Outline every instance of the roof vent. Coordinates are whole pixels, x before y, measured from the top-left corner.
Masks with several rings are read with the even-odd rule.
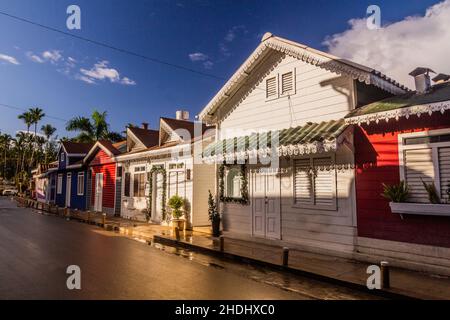
[[[410,73],[409,74],[409,75],[414,77],[415,81],[416,91],[418,94],[422,94],[427,92],[430,89],[431,85],[430,75],[429,74],[430,72],[435,73],[434,71],[428,68],[420,67],[418,67]]]
[[[176,112],[176,119],[179,120],[189,120],[189,112],[184,110],[179,110],[177,111]]]
[[[142,129],[148,130],[149,126],[149,123],[143,122],[142,125]]]
[[[441,73],[440,72],[437,76],[432,79],[436,84],[442,83],[446,82],[450,80],[450,75],[445,74]]]

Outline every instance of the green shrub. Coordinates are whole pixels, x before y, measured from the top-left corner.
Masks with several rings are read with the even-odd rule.
[[[421,179],[424,187],[427,192],[430,203],[434,204],[438,204],[442,202],[441,201],[437,190],[434,184],[435,183],[432,183],[428,184]]]
[[[177,195],[175,195],[171,197],[168,202],[169,207],[172,209],[172,216],[174,219],[178,219],[181,218],[182,214],[182,212],[181,208],[183,207],[184,203],[184,199],[181,197]]]
[[[399,203],[406,202],[407,199],[409,195],[409,191],[408,187],[404,181],[401,181],[399,184],[395,185],[387,185],[383,183],[383,191],[382,196],[389,200],[393,202]]]
[[[217,209],[217,205],[213,196],[212,195],[210,190],[208,190],[209,194],[208,199],[208,210],[209,220],[212,221],[218,218],[220,218],[220,216]]]

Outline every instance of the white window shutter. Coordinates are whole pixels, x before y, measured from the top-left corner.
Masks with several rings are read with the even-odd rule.
[[[439,171],[440,179],[441,195],[441,199],[445,199],[448,201],[450,201],[446,192],[447,189],[450,188],[450,147],[442,147],[444,148],[439,148],[438,152],[439,160]]]
[[[313,204],[313,195],[312,182],[310,170],[310,159],[301,159],[295,160],[294,169],[295,167],[294,181],[295,199],[295,203],[300,204],[306,204],[310,205]]]
[[[417,149],[405,150],[404,154],[405,174],[406,182],[409,188],[410,195],[409,200],[413,202],[425,203],[429,203],[428,195],[423,185],[422,180],[428,184],[433,183],[435,178],[432,153],[432,149],[428,148],[424,149]]]
[[[335,178],[333,175],[336,173],[332,167],[332,161],[330,157],[325,158],[313,158],[314,172],[314,195],[315,205],[324,206],[333,206],[335,199]]]
[[[292,71],[287,73],[282,74],[281,79],[281,94],[286,94],[293,93],[294,89],[293,73]]]
[[[266,98],[272,98],[277,96],[277,78],[275,77],[273,77],[266,80]]]

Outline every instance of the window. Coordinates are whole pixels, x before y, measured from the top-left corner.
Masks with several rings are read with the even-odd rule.
[[[336,210],[336,175],[332,157],[312,157],[294,160],[294,204],[302,207],[332,210]]]
[[[422,181],[428,184],[434,184],[443,204],[450,201],[447,191],[450,187],[450,130],[447,129],[399,135],[400,178],[408,184],[410,194],[409,199],[410,202],[424,203],[429,203],[428,195],[423,185]]]
[[[123,168],[122,166],[118,166],[117,169],[117,178],[120,179],[122,178],[123,172]]]
[[[65,160],[65,154],[63,151],[61,154],[61,162],[64,162]]]
[[[126,172],[125,175],[124,196],[126,197],[130,197],[131,181],[131,176],[130,172]]]
[[[145,195],[145,173],[136,173],[138,174],[134,174],[133,181],[133,196],[136,197],[144,197]]]
[[[294,92],[294,84],[293,73],[292,71],[287,73],[282,74],[281,79],[281,94],[284,95],[293,94]]]
[[[266,80],[266,98],[271,99],[269,98],[274,98],[278,97],[278,94],[277,77],[273,77]]]
[[[170,171],[168,175],[168,194],[169,198],[175,195],[178,195],[182,197],[185,197],[185,172],[183,171]]]
[[[77,195],[79,196],[83,196],[84,194],[84,189],[85,177],[84,172],[80,172],[79,174],[78,172],[77,183]]]
[[[57,187],[57,194],[62,194],[62,188],[63,180],[63,176],[62,174],[58,174]]]
[[[240,167],[236,166],[237,167],[231,167],[227,170],[226,175],[225,184],[226,197],[239,198],[243,197],[242,196],[241,191],[242,180],[242,176]]]

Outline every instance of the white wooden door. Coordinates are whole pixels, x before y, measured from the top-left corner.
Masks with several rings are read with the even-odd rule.
[[[253,192],[253,234],[256,236],[260,236],[273,239],[280,239],[281,235],[281,220],[280,207],[281,203],[280,194],[280,180],[276,173],[266,172],[262,172],[256,171],[253,176],[254,177]]]
[[[280,239],[280,232],[281,222],[280,207],[281,203],[280,194],[280,180],[276,173],[268,173],[265,175],[266,199],[265,203],[266,211],[265,219],[266,233],[266,238]]]
[[[70,208],[71,204],[71,195],[72,175],[71,173],[67,173],[66,182],[66,197],[65,206],[68,208]]]
[[[97,173],[95,176],[95,195],[94,210],[98,212],[101,212],[102,210],[102,206],[103,186],[103,173]]]
[[[153,201],[152,208],[152,220],[156,222],[161,222],[162,220],[162,207],[163,185],[163,174],[159,173],[155,175],[154,180],[153,193],[152,197]]]
[[[260,236],[265,237],[265,176],[258,172],[255,172],[253,176],[254,177],[253,194],[253,234],[256,236]]]

